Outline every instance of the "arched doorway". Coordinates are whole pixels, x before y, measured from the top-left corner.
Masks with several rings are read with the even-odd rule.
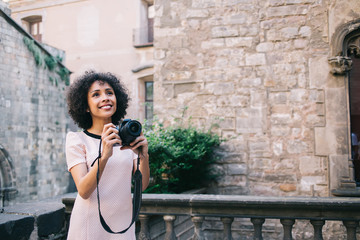
[[[336,195],[358,196],[360,192],[356,187],[356,180],[360,180],[359,176],[360,172],[357,160],[359,159],[360,127],[360,45],[360,19],[340,26],[335,33],[332,39],[332,56],[329,60],[329,62],[332,66],[331,73],[338,77],[340,81],[344,80],[347,81],[348,107],[348,122],[349,161],[348,168],[349,176],[339,180],[340,182],[340,189],[335,189],[332,193]],[[353,135],[357,136],[357,147],[351,143],[356,142],[356,140]]]
[[[4,147],[0,144],[0,199],[0,205],[1,207],[6,206],[11,199],[14,199],[17,192],[16,187],[16,180],[15,171],[13,165],[12,160],[10,156]]]
[[[352,143],[352,157],[354,168],[354,180],[356,181],[356,185],[360,186],[360,156],[359,152],[360,136],[360,29],[353,32],[346,37],[344,42],[347,47],[347,56],[351,59],[352,67],[348,75],[349,96],[350,114],[350,125],[352,137],[355,137],[355,139]]]

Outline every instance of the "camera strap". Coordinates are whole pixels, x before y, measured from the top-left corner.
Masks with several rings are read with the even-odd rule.
[[[98,156],[91,165],[92,167],[96,160],[98,160],[97,178],[97,193],[98,209],[100,220],[101,223],[103,227],[107,232],[115,234],[122,234],[126,232],[132,225],[137,219],[139,214],[141,205],[142,197],[142,175],[140,169],[139,171],[140,158],[138,154],[137,163],[137,168],[135,172],[132,177],[132,180],[134,184],[133,197],[133,204],[132,219],[130,224],[127,228],[123,230],[118,232],[114,232],[108,225],[105,221],[101,213],[100,207],[99,186],[98,187],[99,181],[99,161],[101,157],[101,145],[102,141],[100,138],[99,150],[99,154]]]

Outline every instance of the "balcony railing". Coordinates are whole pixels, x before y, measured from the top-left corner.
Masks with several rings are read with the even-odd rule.
[[[139,219],[140,221],[140,231],[138,235],[138,239],[150,239],[150,231],[148,223],[150,217],[154,215],[162,216],[165,222],[166,227],[166,231],[164,239],[169,240],[177,239],[174,232],[174,222],[177,217],[184,216],[189,216],[193,224],[193,239],[201,240],[206,239],[202,226],[205,218],[212,217],[217,217],[221,219],[223,226],[223,237],[220,239],[232,240],[232,223],[235,218],[249,218],[253,226],[253,239],[259,240],[263,239],[263,233],[262,228],[266,219],[280,219],[283,229],[283,239],[288,240],[293,239],[292,234],[293,226],[296,220],[309,220],[313,228],[313,239],[318,240],[323,239],[322,232],[323,227],[327,221],[340,221],[346,228],[347,240],[356,240],[356,230],[359,225],[360,215],[360,198],[330,197],[323,198],[317,197],[277,197],[255,196],[225,195],[189,194],[143,194],[143,200]],[[74,202],[74,198],[64,198],[63,202],[66,206],[66,212],[70,214]]]

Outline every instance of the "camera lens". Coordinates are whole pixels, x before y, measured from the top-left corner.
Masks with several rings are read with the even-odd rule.
[[[124,146],[127,146],[132,142],[139,136],[140,136],[142,128],[141,123],[135,120],[127,119],[125,119],[121,124],[120,128],[119,129],[119,135],[121,139]]]
[[[133,122],[130,126],[129,128],[131,132],[136,133],[139,131],[139,125]]]

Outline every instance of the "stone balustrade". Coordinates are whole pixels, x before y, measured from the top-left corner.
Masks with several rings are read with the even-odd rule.
[[[228,195],[188,194],[143,194],[142,206],[139,218],[140,224],[140,231],[138,235],[138,239],[150,239],[148,222],[150,217],[154,215],[163,216],[166,231],[164,239],[169,240],[176,239],[174,228],[174,222],[177,217],[185,215],[191,217],[194,227],[194,232],[193,239],[205,239],[202,225],[206,217],[219,217],[223,225],[223,239],[232,240],[232,225],[234,218],[249,218],[253,226],[253,239],[259,240],[263,239],[263,233],[262,229],[264,222],[268,219],[279,219],[283,227],[283,239],[288,240],[293,239],[292,232],[295,221],[300,220],[309,220],[313,228],[313,239],[318,240],[323,239],[322,232],[323,227],[326,221],[340,221],[346,228],[347,239],[352,240],[356,239],[356,229],[359,225],[360,215],[360,198],[332,197],[278,197],[256,196]],[[67,198],[63,198],[63,202],[66,206],[66,212],[70,214],[74,202],[74,198],[71,197]]]

